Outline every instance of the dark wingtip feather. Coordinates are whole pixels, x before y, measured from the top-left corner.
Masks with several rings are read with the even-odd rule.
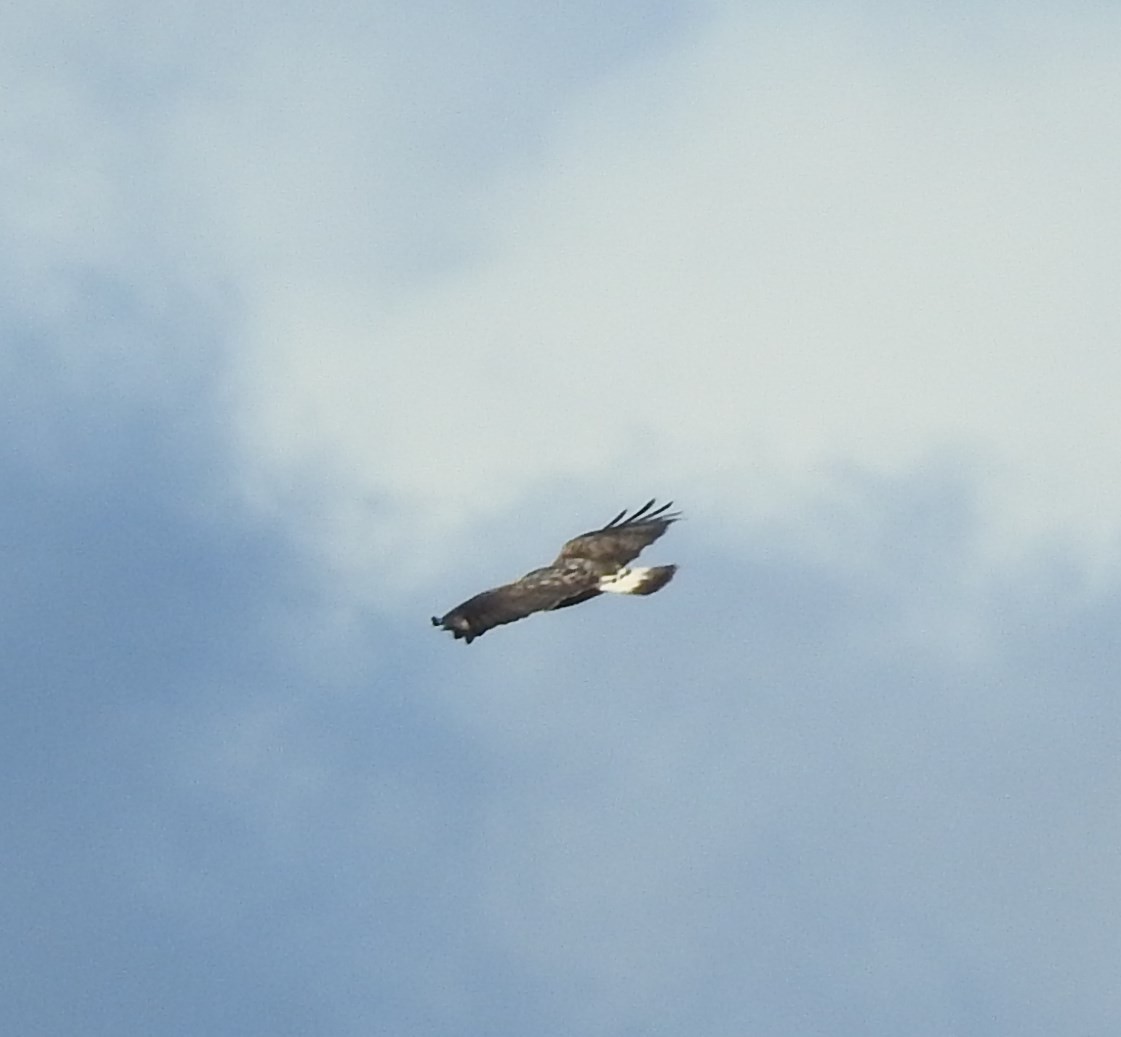
[[[656,498],[652,498],[628,516],[626,508],[617,515],[602,528],[618,528],[642,521],[649,521],[660,517],[664,521],[673,522],[681,516],[677,513],[665,514],[673,504],[671,500],[654,510],[650,510],[656,502]]]
[[[455,640],[464,639],[468,645],[485,631],[477,631],[473,629],[470,621],[457,609],[441,617],[431,616],[431,622],[433,626],[451,632]]]
[[[605,525],[603,528],[612,528],[624,518],[627,513],[627,509],[624,509]]]

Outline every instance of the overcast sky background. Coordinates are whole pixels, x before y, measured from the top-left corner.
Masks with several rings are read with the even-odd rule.
[[[1109,3],[851,3],[583,2],[169,4],[11,3],[0,16],[0,500],[2,695],[0,722],[0,1023],[16,1035],[667,1035],[1114,1035],[1121,1031],[1121,644],[1121,133],[1121,8]],[[427,623],[471,594],[549,560],[561,542],[656,494],[688,514],[645,558],[683,566],[671,588],[651,599],[612,599],[501,629],[466,648]]]

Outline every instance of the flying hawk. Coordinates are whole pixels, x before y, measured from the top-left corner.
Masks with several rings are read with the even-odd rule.
[[[533,613],[576,605],[606,592],[626,594],[649,595],[661,589],[671,580],[676,570],[676,565],[628,568],[628,564],[645,548],[661,537],[680,514],[668,512],[672,501],[652,511],[653,498],[628,517],[626,509],[601,528],[581,535],[567,542],[552,565],[533,570],[514,582],[485,591],[469,599],[440,618],[432,617],[431,624],[452,632],[456,639],[464,638],[468,644],[491,628],[518,620]]]

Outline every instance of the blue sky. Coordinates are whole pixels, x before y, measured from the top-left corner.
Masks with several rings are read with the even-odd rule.
[[[0,1019],[21,1035],[535,1034],[1114,1035],[1121,1024],[1119,638],[1121,619],[1121,311],[1119,14],[1108,5],[601,4],[534,10],[518,3],[143,7],[111,2],[11,5],[0,18],[0,291],[2,631]],[[548,560],[562,541],[657,493],[687,513],[649,557],[682,565],[674,585],[652,599],[603,601],[504,628],[467,648],[429,627],[428,616]]]

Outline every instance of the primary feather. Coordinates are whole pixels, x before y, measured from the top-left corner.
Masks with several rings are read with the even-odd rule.
[[[676,570],[674,565],[628,569],[627,564],[659,538],[681,514],[668,511],[672,502],[653,510],[653,499],[628,516],[625,509],[602,527],[569,540],[551,565],[533,570],[516,581],[477,594],[441,617],[432,617],[433,625],[451,631],[457,639],[463,638],[468,643],[494,627],[515,621],[538,611],[547,611],[582,603],[604,592],[643,595],[654,593],[670,582]]]

